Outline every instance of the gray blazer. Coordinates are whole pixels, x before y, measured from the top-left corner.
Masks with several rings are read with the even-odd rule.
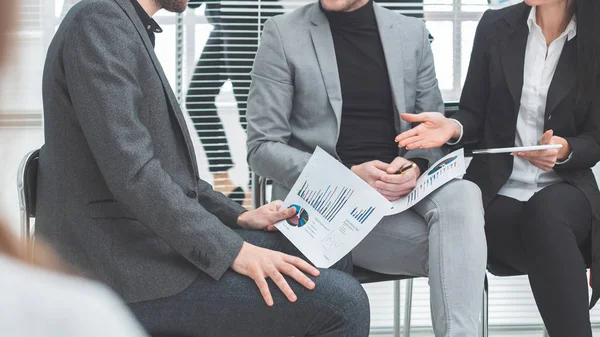
[[[38,189],[37,229],[40,234],[52,243],[69,262],[107,283],[130,303],[173,295],[184,289],[202,272],[217,280],[230,266],[241,248],[243,241],[234,231],[238,216],[244,209],[221,194],[199,178],[195,155],[181,110],[155,54],[149,38],[130,0],[84,0],[73,7],[58,30],[49,48],[43,76],[43,92],[45,127],[45,144],[41,150]]]
[[[319,146],[337,159],[336,146],[339,134],[342,111],[342,96],[333,41],[327,18],[320,10],[318,3],[312,3],[286,15],[275,17],[266,23],[254,65],[247,112],[248,128],[248,161],[255,173],[274,180],[273,197],[280,200],[285,197],[305,166],[315,148]],[[418,113],[428,111],[444,112],[443,101],[438,87],[427,30],[421,20],[407,17],[375,5],[374,10],[380,33],[390,78],[398,133],[410,129],[410,124],[398,118],[400,113]],[[444,154],[442,149],[425,150],[400,151],[398,155],[408,158],[426,158],[432,164]]]

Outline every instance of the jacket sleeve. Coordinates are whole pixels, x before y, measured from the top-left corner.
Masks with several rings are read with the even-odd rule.
[[[553,167],[557,172],[575,170],[588,169],[594,167],[600,160],[600,99],[594,97],[581,131],[578,135],[571,137],[564,137],[571,147],[572,153],[571,158],[563,164]]]
[[[147,57],[146,52],[141,46],[138,32],[117,5],[109,6],[104,3],[87,3],[75,17],[73,24],[66,34],[63,56],[67,87],[79,125],[74,127],[81,127],[93,156],[111,192],[119,203],[142,223],[188,260],[213,278],[218,279],[230,266],[242,247],[243,241],[235,232],[202,206],[196,198],[188,197],[185,188],[176,183],[163,168],[159,159],[155,156],[152,136],[140,120],[139,115],[145,104],[136,60]]]
[[[270,19],[266,22],[261,40],[252,71],[252,82],[249,95],[247,112],[248,128],[248,161],[253,170],[259,175],[269,178],[290,189],[298,178],[310,158],[311,154],[289,146],[288,142],[291,136],[291,129],[289,121],[291,115],[294,96],[294,85],[277,25],[274,20]]]

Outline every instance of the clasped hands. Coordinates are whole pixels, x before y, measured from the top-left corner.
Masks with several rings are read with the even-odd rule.
[[[433,148],[442,146],[452,139],[458,139],[461,135],[461,130],[460,126],[457,122],[447,118],[442,113],[432,112],[427,112],[418,114],[402,114],[402,119],[411,123],[421,123],[410,130],[404,132],[396,137],[396,141],[399,147],[404,147],[408,150],[420,148]],[[568,142],[562,137],[554,136],[552,130],[548,130],[540,137],[539,145],[558,144],[562,144],[563,148],[512,153],[512,155],[526,160],[536,167],[546,171],[550,170],[560,161],[566,160],[571,152],[571,149]]]

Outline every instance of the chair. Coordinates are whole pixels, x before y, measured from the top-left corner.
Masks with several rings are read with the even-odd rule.
[[[36,203],[37,181],[39,162],[39,149],[30,152],[23,158],[20,164],[17,175],[17,183],[19,199],[20,211],[21,216],[20,221],[22,237],[27,242],[33,242],[35,234],[35,222],[31,220],[35,219],[36,209]]]
[[[498,262],[494,262],[493,264],[488,264],[487,268],[490,273],[495,276],[503,277],[516,276],[524,275],[524,274],[502,263]],[[487,275],[486,276],[484,286],[484,302],[482,315],[483,325],[483,337],[488,337],[488,314],[489,308],[488,295],[489,287]],[[544,326],[543,337],[549,337],[547,330],[546,330]]]
[[[407,280],[406,290],[405,309],[404,317],[405,325],[402,336],[405,337],[410,337],[410,327],[412,310],[412,298],[413,280],[416,276],[382,274],[358,267],[354,267],[353,277],[363,284],[390,281],[394,281],[394,314],[393,337],[400,337],[400,302],[401,280]],[[253,191],[253,207],[257,208],[267,203],[266,193],[267,179],[259,176],[253,173]]]

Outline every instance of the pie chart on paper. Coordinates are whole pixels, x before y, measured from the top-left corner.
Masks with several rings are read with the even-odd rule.
[[[295,227],[302,227],[307,224],[309,220],[309,216],[307,211],[305,209],[298,205],[293,204],[289,206],[292,207],[296,209],[296,215],[286,220],[288,224],[289,225]]]

